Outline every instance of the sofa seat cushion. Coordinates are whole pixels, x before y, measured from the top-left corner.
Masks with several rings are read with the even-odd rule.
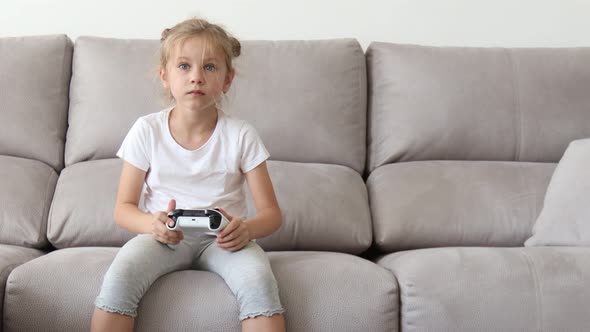
[[[348,254],[317,252],[270,252],[269,258],[279,286],[281,301],[286,310],[287,330],[293,331],[398,331],[398,297],[396,280],[390,272],[369,261]],[[103,276],[117,253],[117,248],[88,247],[60,249],[13,270],[7,285],[4,326],[6,331],[88,331],[94,307],[93,303],[100,290]],[[159,278],[148,291],[141,301],[136,321],[137,331],[239,331],[237,302],[230,290],[219,276],[211,272],[189,270],[171,273]]]
[[[242,41],[241,56],[235,59],[236,76],[227,97],[223,99],[222,107],[227,113],[250,122],[259,133],[273,160],[338,164],[347,166],[362,174],[366,153],[366,64],[363,49],[355,39],[335,39],[307,41]],[[130,40],[90,37],[81,37],[76,40],[70,93],[71,103],[65,155],[65,165],[88,160],[113,158],[127,132],[138,117],[166,107],[160,81],[157,73],[159,40]]]
[[[531,233],[532,227],[543,205],[543,199],[555,165],[550,163],[499,162],[476,161],[418,161],[385,165],[375,170],[367,180],[376,244],[383,252],[411,249],[447,246],[521,246]]]
[[[0,200],[2,208],[0,210],[0,244],[6,244],[17,245],[26,247],[41,248],[47,245],[46,227],[48,215],[58,176],[54,169],[39,161],[14,157],[0,156]]]
[[[447,331],[451,332],[472,331],[585,331],[590,325],[590,290],[587,286],[590,282],[590,248],[547,247],[519,248],[448,247],[424,249],[399,252],[378,259],[378,264],[392,271],[399,283],[401,304],[401,331]]]
[[[2,126],[0,133],[0,154],[42,161],[58,171],[63,167],[64,148],[68,115],[68,100],[73,48],[72,41],[65,35],[47,35],[43,36],[35,36],[0,38],[0,122]]]
[[[5,286],[8,278],[14,268],[24,263],[40,256],[44,254],[44,252],[37,249],[28,248],[16,246],[0,244],[0,332],[2,332],[3,310]]]
[[[267,250],[308,250],[335,251],[351,253],[360,253],[369,248],[372,240],[372,229],[366,187],[359,173],[345,166],[321,164],[310,164],[289,162],[269,161],[268,168],[283,215],[283,226],[271,236],[259,240],[260,245]],[[48,240],[57,248],[81,246],[121,246],[133,236],[115,224],[112,217],[122,162],[118,159],[107,159],[79,163],[66,167],[60,176],[57,186],[48,228]],[[249,217],[255,214],[254,203],[244,183]]]

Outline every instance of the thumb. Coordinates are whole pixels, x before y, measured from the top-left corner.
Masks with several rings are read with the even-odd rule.
[[[176,203],[175,199],[171,199],[168,204],[168,207],[166,212],[170,212],[176,209]]]

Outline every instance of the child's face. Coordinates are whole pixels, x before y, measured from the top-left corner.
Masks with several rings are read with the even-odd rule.
[[[228,70],[223,51],[220,47],[215,47],[204,38],[200,37],[193,37],[178,45],[172,51],[166,68],[160,70],[160,77],[165,88],[170,90],[178,106],[191,110],[198,110],[213,109],[222,92],[228,92],[235,72]]]

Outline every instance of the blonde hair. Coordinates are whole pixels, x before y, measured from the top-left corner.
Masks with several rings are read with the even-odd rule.
[[[183,43],[190,38],[198,36],[203,36],[209,40],[214,46],[221,47],[225,54],[225,60],[228,70],[233,70],[232,60],[240,55],[241,51],[241,44],[237,39],[225,31],[221,26],[210,23],[204,19],[192,18],[177,24],[171,28],[163,30],[160,41],[160,64],[161,68],[165,68],[169,60],[171,52],[178,43]]]
[[[161,35],[159,53],[159,65],[161,69],[165,69],[170,59],[171,54],[177,45],[181,45],[190,38],[197,37],[205,37],[207,41],[211,43],[213,47],[219,47],[224,53],[225,57],[225,61],[228,71],[233,70],[232,60],[240,55],[241,51],[241,45],[239,41],[220,26],[199,18],[191,18],[177,24],[171,28],[167,28],[162,31]],[[174,100],[170,91],[166,91],[169,101]]]

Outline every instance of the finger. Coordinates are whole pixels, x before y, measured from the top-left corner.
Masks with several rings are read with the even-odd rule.
[[[229,251],[235,251],[235,249],[231,246],[227,244],[218,244],[218,246],[224,250]]]
[[[233,240],[225,243],[221,243],[220,245],[221,247],[229,250],[233,248],[241,248],[246,242],[244,237],[240,237],[238,238]]]
[[[155,220],[152,225],[152,232],[156,234],[162,234],[167,230],[164,224],[159,220]]]
[[[220,242],[226,242],[230,241],[239,237],[247,237],[247,229],[244,223],[242,222],[236,227],[237,228],[224,236],[219,237],[218,240],[220,240]]]
[[[174,221],[170,221],[172,220],[166,217],[162,217],[164,218],[158,219],[157,225],[158,229],[164,232],[168,231],[167,225],[172,226],[170,227],[174,226]]]
[[[230,247],[226,250],[230,251],[236,251],[240,250],[246,246],[247,242],[242,242],[238,244],[238,245]]]
[[[219,238],[218,237],[218,242],[221,243],[225,243],[233,240],[237,238],[241,235],[238,231],[235,231],[223,237]]]
[[[176,209],[176,203],[175,199],[171,199],[168,204],[168,207],[166,212],[168,213]]]
[[[231,233],[237,228],[239,227],[239,224],[238,219],[236,219],[228,224],[218,235],[218,239],[220,237],[224,237]]]
[[[176,245],[180,243],[180,240],[169,239],[165,240],[159,241],[165,244],[167,244]]]
[[[162,212],[157,215],[157,220],[165,226],[165,225],[169,225],[170,227],[174,227],[175,223],[175,221],[169,217],[168,217],[167,213]]]
[[[161,237],[167,236],[170,231],[166,228],[165,224],[162,223],[158,221],[158,222],[155,223],[153,229],[153,233],[158,236],[163,236]]]
[[[169,240],[179,240],[181,239],[181,235],[180,232],[172,231],[167,231],[166,235]]]
[[[168,243],[169,244],[177,245],[178,244],[181,242],[181,239],[170,239]]]
[[[160,223],[165,224],[169,219],[166,213],[162,212],[161,212],[157,214],[157,219]]]
[[[155,235],[155,238],[158,242],[166,244],[168,243],[168,240],[164,237],[160,235]]]
[[[179,244],[182,239],[178,236],[174,234],[164,234],[159,237],[159,241],[166,244]]]

